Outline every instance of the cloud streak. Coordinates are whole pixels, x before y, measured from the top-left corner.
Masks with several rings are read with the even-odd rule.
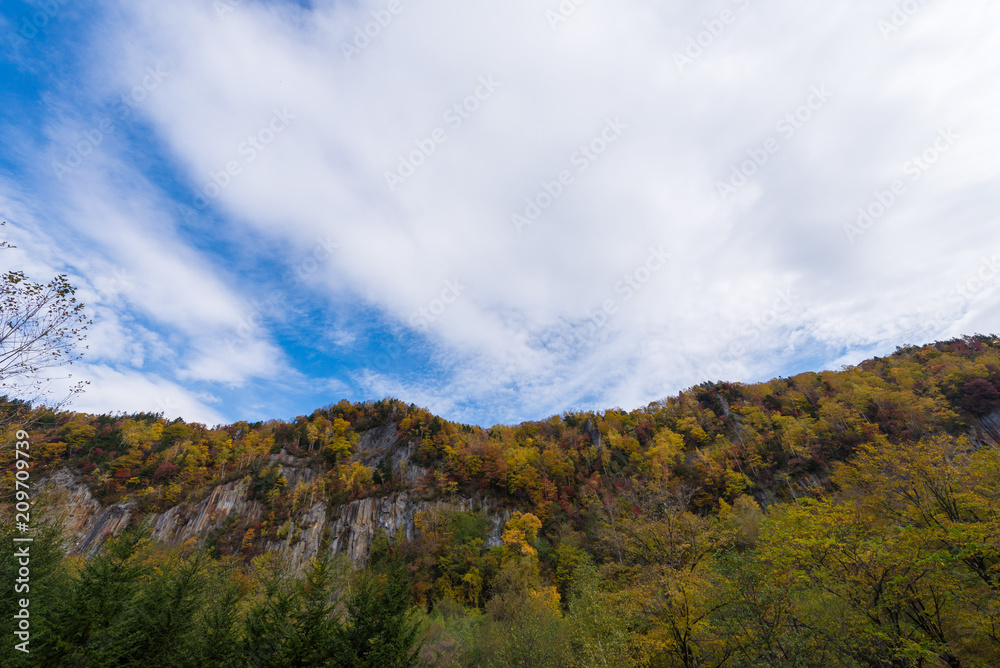
[[[391,393],[454,418],[479,423],[536,418],[569,408],[634,407],[707,379],[749,380],[848,362],[904,342],[989,329],[997,310],[991,282],[962,304],[948,302],[952,285],[980,265],[982,250],[1000,247],[996,219],[999,134],[991,113],[1000,95],[1000,57],[994,47],[1000,10],[987,2],[928,3],[901,19],[890,1],[805,8],[760,0],[651,6],[638,2],[460,4],[443,0],[299,4],[178,2],[107,4],[101,32],[82,57],[90,103],[97,108],[143,87],[151,72],[167,72],[134,110],[136,131],[123,132],[59,185],[29,183],[104,223],[76,231],[90,253],[99,253],[138,277],[128,305],[150,320],[149,333],[175,351],[173,380],[231,387],[283,378],[293,386],[289,406],[305,413],[317,396],[293,387],[333,379],[356,400]],[[47,135],[71,146],[85,129],[52,106]],[[924,169],[915,166],[945,131],[958,137]],[[246,257],[221,257],[213,244],[219,237]],[[220,414],[237,417],[241,408],[223,399]],[[648,267],[650,248],[670,257]],[[771,320],[781,294],[787,307]],[[384,355],[386,336],[398,352]]]

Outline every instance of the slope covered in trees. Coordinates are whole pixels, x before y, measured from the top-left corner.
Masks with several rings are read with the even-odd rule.
[[[135,665],[147,647],[174,646],[160,665],[224,665],[204,652],[221,652],[236,665],[369,665],[362,650],[373,637],[396,653],[382,665],[404,665],[419,646],[418,665],[555,666],[1000,666],[1000,432],[1000,339],[977,336],[918,347],[835,372],[807,373],[757,384],[707,383],[632,412],[569,413],[542,421],[487,429],[455,424],[398,401],[335,404],[290,422],[240,423],[211,429],[150,414],[100,416],[36,411],[32,436],[33,480],[68,465],[104,504],[131,498],[140,512],[160,512],[179,503],[200,501],[215,484],[249,478],[251,494],[268,510],[259,522],[236,521],[195,544],[167,551],[129,533],[92,559],[53,557],[39,579],[41,612],[57,665]],[[314,562],[303,581],[285,575],[263,547],[283,535],[291,512],[320,500],[334,510],[351,500],[403,491],[425,499],[488,494],[512,512],[498,547],[487,547],[487,517],[448,509],[420,513],[413,541],[379,542],[373,563],[356,573],[335,560]],[[414,445],[410,464],[420,475],[403,476],[388,456],[374,462],[357,452],[364,432],[391,424],[399,442]],[[319,473],[310,483],[290,484],[269,461],[281,451],[300,457]],[[85,623],[46,598],[48,586],[72,593],[89,612]],[[0,449],[5,491],[12,489],[13,454]],[[394,623],[373,624],[380,606],[393,607]],[[183,630],[163,632],[178,622],[170,607],[187,610]],[[122,593],[111,602],[89,600],[109,587]],[[4,569],[12,568],[6,537]]]

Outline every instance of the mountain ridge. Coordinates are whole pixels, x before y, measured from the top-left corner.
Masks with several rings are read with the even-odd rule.
[[[1000,414],[989,412],[1000,406],[1000,345],[996,337],[977,336],[926,345],[901,347],[896,353],[835,372],[806,373],[756,384],[704,383],[642,409],[562,414],[545,420],[487,429],[449,422],[422,409],[391,399],[354,404],[344,401],[288,422],[235,423],[211,429],[151,414],[121,416],[69,414],[36,415],[36,421],[53,420],[53,428],[34,431],[36,477],[43,483],[55,481],[67,513],[95,512],[72,523],[77,551],[87,552],[136,517],[153,512],[154,536],[173,535],[158,523],[192,523],[199,529],[174,532],[183,539],[222,541],[221,554],[293,549],[288,535],[317,524],[326,530],[294,559],[297,569],[323,545],[349,550],[353,562],[360,563],[378,528],[412,539],[417,532],[415,515],[437,500],[466,509],[474,505],[532,512],[550,528],[561,521],[582,530],[588,497],[600,496],[624,481],[642,480],[691,488],[693,509],[706,513],[746,492],[764,508],[778,500],[808,496],[826,488],[831,464],[848,458],[857,444],[875,436],[901,441],[933,431],[964,433],[980,445],[1000,442]],[[347,526],[335,524],[345,511],[357,520]],[[499,545],[499,527],[492,527],[490,545]],[[224,525],[232,507],[241,520]],[[212,509],[209,520],[196,509],[205,504]],[[226,500],[221,506],[210,500],[220,493]]]

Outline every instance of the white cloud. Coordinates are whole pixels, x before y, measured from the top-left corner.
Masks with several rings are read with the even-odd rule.
[[[234,231],[272,245],[281,265],[316,262],[306,284],[324,290],[332,304],[371,304],[404,329],[423,308],[434,316],[420,332],[435,346],[437,375],[418,381],[382,368],[359,374],[356,382],[372,394],[391,393],[453,415],[536,415],[575,404],[635,406],[721,372],[733,380],[772,375],[805,351],[839,364],[844,350],[889,349],[911,335],[923,340],[990,323],[997,303],[988,288],[961,306],[949,302],[951,288],[1000,245],[996,218],[999,130],[993,118],[1000,93],[1000,55],[995,48],[1000,8],[981,0],[930,4],[886,37],[877,23],[893,11],[889,1],[821,7],[741,0],[709,6],[688,1],[653,7],[635,0],[586,4],[553,30],[544,12],[558,4],[518,0],[487,6],[427,0],[406,7],[349,63],[341,49],[384,3],[316,3],[314,8],[245,2],[221,17],[204,1],[155,2],[124,2],[108,27],[117,38],[93,44],[95,92],[129,90],[154,66],[169,73],[134,112],[151,126],[187,182],[188,201],[203,195]],[[188,352],[178,377],[238,384],[251,377],[273,377],[289,365],[262,329],[238,354],[225,348],[226,330],[246,319],[249,296],[173,235],[159,195],[116,195],[107,178],[115,170],[95,158],[95,179],[71,199],[84,212],[78,229],[137,278],[128,303],[185,337]],[[898,178],[907,188],[852,244],[845,228]],[[616,287],[662,245],[674,256],[628,301]],[[961,137],[915,181],[904,163],[932,147],[942,127]],[[720,201],[719,184],[761,154],[767,159],[726,202]],[[519,235],[510,219],[531,200],[546,202],[546,184],[555,201]],[[796,303],[771,326],[753,325],[789,287]],[[421,164],[391,192],[384,175],[413,153]],[[609,299],[616,311],[594,335],[578,335]],[[466,286],[454,303],[435,302],[454,279]],[[339,329],[328,337],[341,347],[354,343],[356,334]],[[702,41],[701,53],[677,67],[690,40]],[[448,112],[477,91],[459,125]],[[614,142],[605,131],[609,119],[621,119]],[[733,13],[720,35],[717,19],[724,8]],[[598,158],[584,158],[580,148],[592,143]],[[316,254],[318,239],[338,246]],[[553,186],[565,170],[573,183]]]
[[[5,215],[18,222],[3,229],[18,247],[5,255],[12,267],[24,270],[32,280],[44,281],[58,273],[67,273],[94,324],[88,327],[81,375],[92,381],[80,405],[112,412],[136,405],[192,416],[220,417],[220,410],[207,408],[191,389],[182,389],[176,382],[206,381],[239,387],[254,379],[291,376],[284,353],[271,340],[259,306],[223,282],[230,277],[212,266],[210,258],[183,244],[172,231],[172,222],[161,213],[166,202],[158,201],[136,173],[115,160],[111,151],[100,159],[117,170],[129,171],[136,181],[130,191],[116,192],[99,168],[97,157],[74,173],[61,188],[61,200],[44,206],[37,201],[22,202],[12,196],[0,201]],[[42,225],[32,212],[45,209],[51,220]],[[133,393],[126,404],[113,403],[128,392]],[[104,386],[122,381],[128,389]],[[173,381],[159,377],[162,372],[174,377]],[[9,193],[19,189],[11,184]]]
[[[214,397],[198,393],[156,375],[131,370],[121,371],[102,365],[88,365],[73,376],[73,381],[86,380],[90,381],[85,393],[73,401],[69,408],[80,412],[101,413],[110,411],[130,413],[137,412],[163,413],[168,419],[183,417],[186,421],[200,422],[210,426],[226,422],[221,413],[210,405]]]

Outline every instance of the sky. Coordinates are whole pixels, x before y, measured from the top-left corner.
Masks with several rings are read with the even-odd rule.
[[[1000,4],[983,0],[847,0],[831,3],[766,0],[494,0],[377,0],[294,2],[275,0],[7,0],[0,8],[0,206],[4,236],[18,248],[0,253],[0,270],[18,269],[40,282],[65,272],[94,320],[73,379],[91,382],[71,408],[90,413],[149,411],[209,424],[298,416],[335,402],[397,397],[455,421],[485,426],[539,419],[571,410],[634,409],[709,380],[749,382],[848,365],[902,346],[997,330],[1000,266]]]

